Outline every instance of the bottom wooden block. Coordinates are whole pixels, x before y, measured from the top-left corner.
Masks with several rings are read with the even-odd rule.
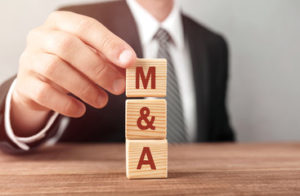
[[[167,140],[130,140],[126,139],[126,175],[128,179],[151,178],[167,178],[168,168],[168,145]]]

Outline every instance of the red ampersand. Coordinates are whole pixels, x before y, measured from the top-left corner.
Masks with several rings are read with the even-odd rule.
[[[154,120],[155,120],[155,116],[152,116],[150,122],[147,117],[148,117],[150,113],[150,109],[147,107],[142,107],[140,110],[140,116],[137,121],[137,125],[141,130],[145,130],[151,128],[149,129],[155,130],[155,126],[153,126]],[[146,124],[147,125],[142,125],[142,119]]]

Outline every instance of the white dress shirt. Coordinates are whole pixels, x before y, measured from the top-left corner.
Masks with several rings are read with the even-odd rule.
[[[176,1],[169,16],[161,23],[158,21],[134,0],[126,0],[136,22],[142,46],[143,53],[145,58],[156,58],[159,46],[157,40],[152,39],[156,32],[161,27],[169,33],[174,43],[169,45],[170,52],[178,79],[179,89],[181,93],[184,119],[186,124],[188,140],[192,142],[196,140],[196,128],[197,124],[196,117],[196,107],[195,92],[192,67],[189,53],[189,49],[186,41],[184,35],[181,14],[179,7]],[[45,137],[45,134],[54,122],[58,115],[58,113],[54,113],[41,131],[34,135],[29,137],[18,137],[15,135],[11,125],[10,116],[10,106],[12,93],[16,82],[14,80],[6,98],[5,109],[5,129],[9,138],[19,147],[24,150],[29,150],[28,143],[32,143]],[[48,142],[52,144],[56,142],[62,134],[68,123],[68,118],[63,118],[60,124],[57,136]]]

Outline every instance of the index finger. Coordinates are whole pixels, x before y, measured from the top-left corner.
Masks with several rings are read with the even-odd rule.
[[[136,55],[133,49],[123,40],[114,34],[110,31],[103,25],[95,19],[90,17],[66,11],[57,11],[50,14],[45,25],[55,29],[64,31],[73,34],[105,56],[106,58],[114,64],[120,67],[125,68],[131,65],[135,62]]]

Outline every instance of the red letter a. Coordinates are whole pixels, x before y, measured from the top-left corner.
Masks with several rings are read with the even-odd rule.
[[[146,165],[146,164],[150,165],[150,166],[152,170],[156,170],[156,167],[152,157],[152,155],[149,147],[144,147],[140,157],[139,163],[138,164],[137,169],[141,169],[142,165]],[[148,160],[144,160],[146,153],[147,155]]]
[[[148,70],[146,78],[143,69],[143,67],[136,67],[136,89],[140,89],[140,79],[138,78],[141,78],[143,85],[144,89],[148,89],[147,88],[151,75],[151,89],[155,89],[156,87],[156,67],[149,67]]]

